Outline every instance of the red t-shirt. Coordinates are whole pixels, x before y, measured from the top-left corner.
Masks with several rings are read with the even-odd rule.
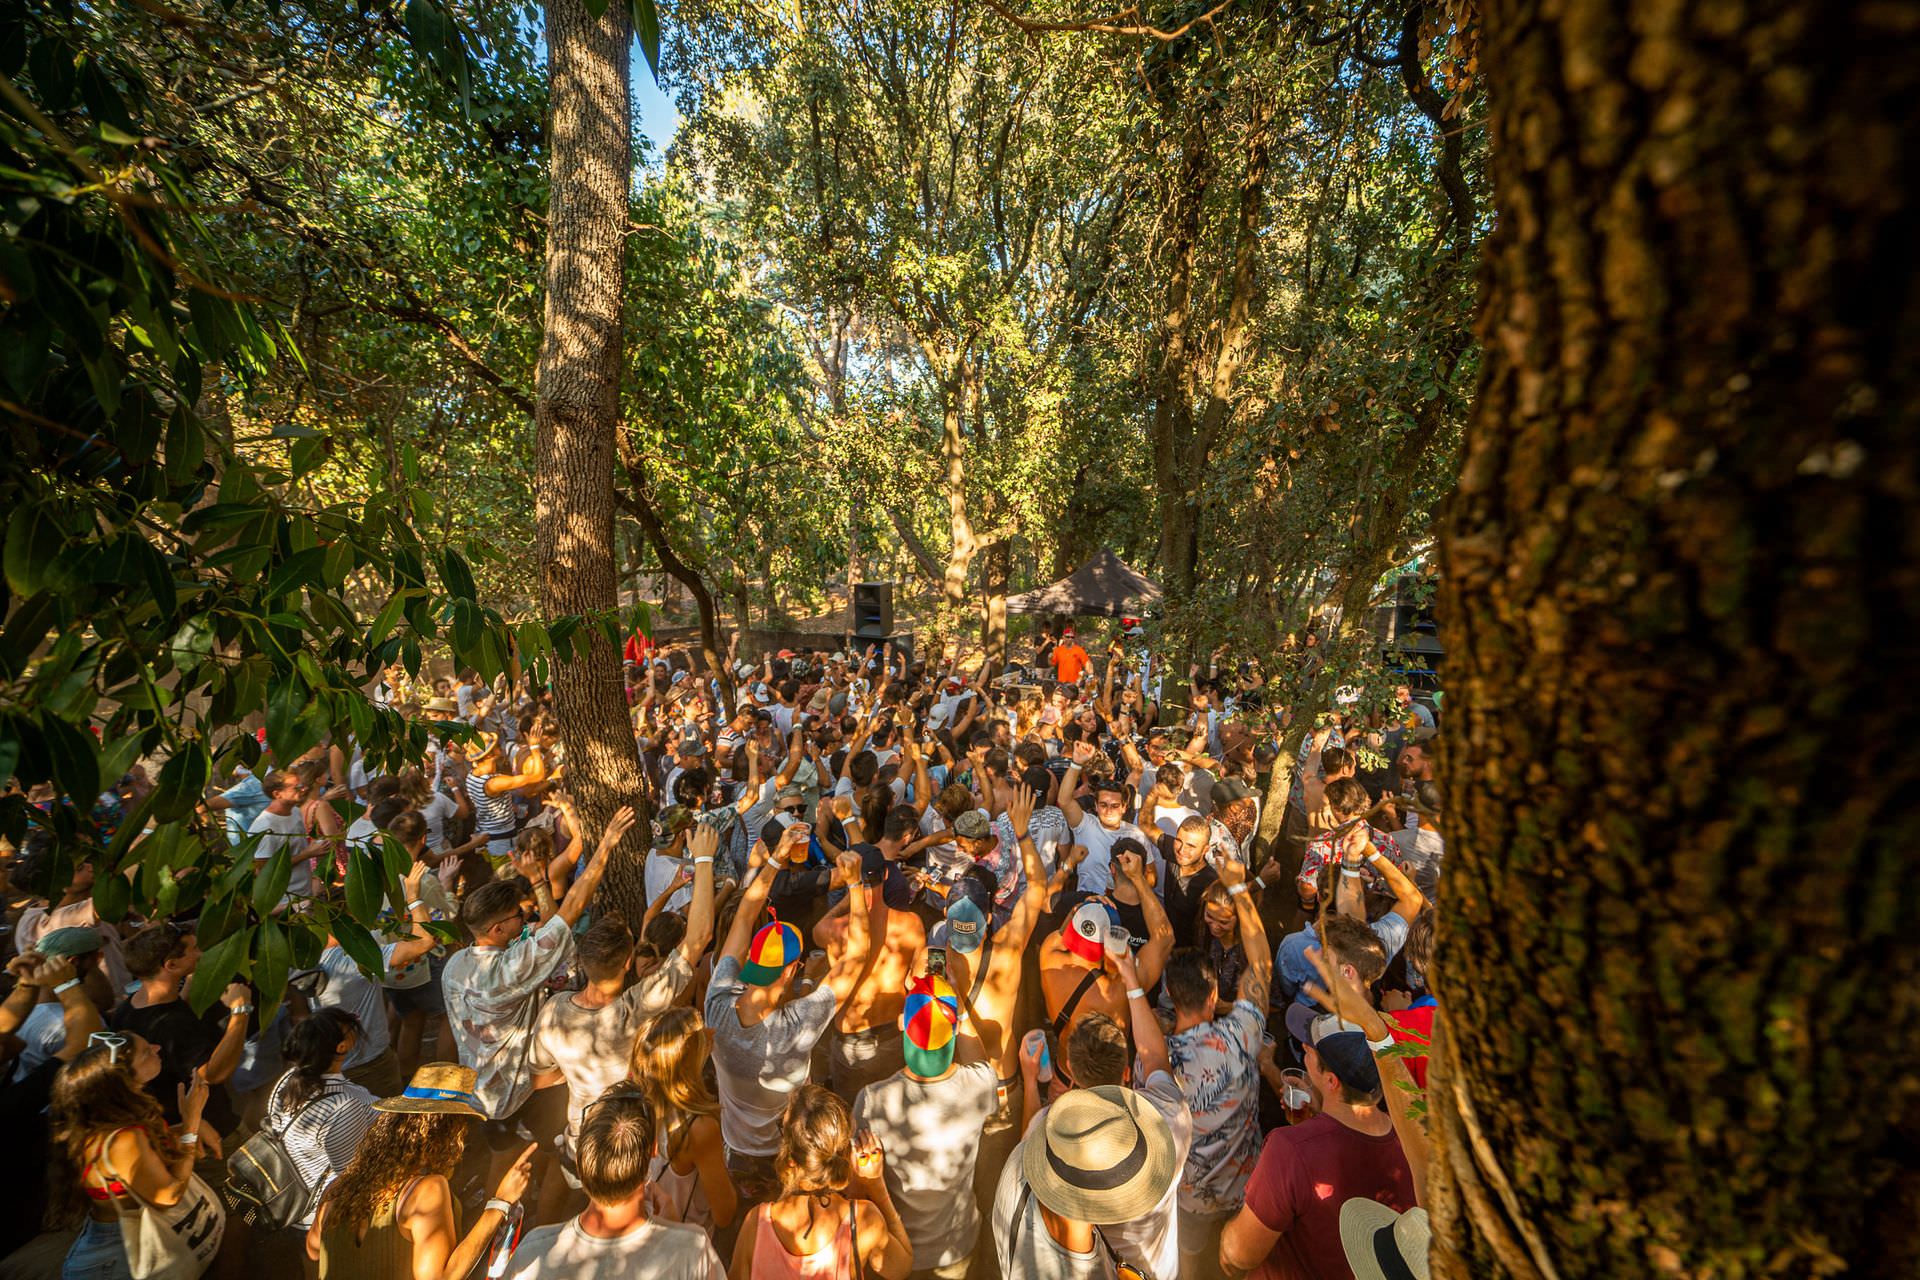
[[[1267,1258],[1251,1275],[1258,1280],[1353,1280],[1339,1233],[1340,1208],[1350,1198],[1370,1198],[1403,1212],[1415,1205],[1411,1170],[1393,1132],[1377,1137],[1358,1132],[1323,1114],[1298,1125],[1277,1127],[1268,1136],[1246,1190],[1245,1205],[1263,1224],[1281,1235]]]
[[[1058,680],[1063,683],[1076,683],[1091,661],[1087,651],[1074,641],[1065,641],[1054,649],[1051,659]]]
[[[1386,1019],[1390,1034],[1397,1043],[1409,1043],[1419,1046],[1431,1045],[1436,1004],[1426,1004],[1387,1014]],[[1415,1083],[1424,1089],[1427,1084],[1428,1056],[1422,1054],[1402,1059]]]

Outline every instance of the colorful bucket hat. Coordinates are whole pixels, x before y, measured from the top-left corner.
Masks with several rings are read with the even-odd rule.
[[[776,920],[760,928],[748,947],[746,959],[741,968],[741,981],[754,986],[766,986],[776,981],[789,965],[803,958],[805,954],[799,932],[790,924]]]
[[[951,1066],[955,1053],[959,1006],[958,995],[943,976],[929,975],[915,980],[909,987],[903,1014],[905,1065],[918,1076],[939,1076]]]

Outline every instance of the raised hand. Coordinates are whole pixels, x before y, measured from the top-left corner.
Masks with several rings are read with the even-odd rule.
[[[1247,882],[1248,876],[1246,865],[1234,858],[1221,858],[1216,865],[1219,880],[1229,887]]]
[[[527,1190],[531,1180],[533,1158],[540,1148],[536,1142],[528,1146],[502,1177],[496,1188],[495,1198],[511,1204],[520,1200]]]
[[[697,822],[688,836],[687,847],[691,856],[697,859],[703,857],[712,858],[717,851],[719,846],[719,833],[711,827]]]
[[[178,1112],[181,1118],[181,1129],[189,1133],[197,1131],[209,1093],[209,1087],[205,1079],[204,1067],[195,1067],[188,1083],[176,1086]]]
[[[627,832],[635,825],[636,813],[632,806],[622,806],[609,821],[600,841],[602,848],[610,849],[617,845]]]
[[[1139,854],[1128,851],[1115,854],[1113,860],[1115,867],[1128,881],[1138,885],[1144,886],[1144,871],[1142,859]]]
[[[1022,782],[1015,786],[1012,798],[1008,808],[1008,815],[1016,840],[1024,839],[1028,836],[1031,817],[1035,807],[1035,793]]]
[[[867,1192],[876,1187],[884,1191],[884,1148],[879,1138],[869,1129],[863,1127],[856,1135],[853,1143],[854,1155],[854,1185]],[[874,1198],[871,1193],[863,1198]]]
[[[243,982],[235,981],[229,983],[220,997],[220,1002],[229,1010],[235,1010],[249,1003],[251,994],[248,985]]]
[[[852,886],[860,883],[863,875],[861,855],[848,850],[840,853],[835,857],[835,868],[843,885]]]

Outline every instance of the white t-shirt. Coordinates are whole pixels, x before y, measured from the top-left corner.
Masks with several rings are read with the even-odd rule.
[[[738,960],[727,956],[716,963],[708,987],[704,1016],[713,1036],[711,1054],[720,1095],[722,1136],[728,1149],[748,1155],[771,1156],[778,1152],[781,1116],[792,1093],[809,1080],[812,1050],[833,1018],[837,1002],[833,989],[824,984],[796,999],[787,1000],[750,1028],[741,1026],[735,1005],[744,988]]]
[[[670,885],[683,867],[692,868],[692,859],[667,854],[656,850],[648,853],[644,869],[644,890],[648,906]],[[675,892],[663,908],[667,911],[685,912],[691,904],[692,887],[690,883]]]
[[[980,1227],[973,1185],[982,1126],[997,1108],[997,1082],[993,1069],[983,1062],[957,1066],[946,1078],[935,1081],[917,1080],[900,1071],[859,1091],[853,1109],[856,1126],[870,1127],[883,1143],[888,1190],[913,1245],[912,1270],[940,1268],[972,1254]]]
[[[436,790],[429,801],[419,811],[426,825],[426,841],[428,849],[437,853],[442,852],[449,846],[446,834],[446,823],[458,814],[458,804],[443,793]]]
[[[1079,824],[1073,828],[1075,842],[1085,847],[1088,851],[1078,870],[1078,887],[1083,891],[1102,894],[1112,887],[1113,876],[1110,864],[1112,845],[1129,836],[1146,848],[1148,860],[1157,862],[1157,841],[1151,840],[1134,824],[1125,822],[1110,830],[1104,827],[1096,813],[1085,811]]]
[[[725,1273],[706,1233],[696,1226],[650,1218],[631,1232],[609,1239],[586,1234],[577,1217],[565,1223],[530,1230],[512,1254],[507,1273],[508,1280],[726,1280]]]
[[[1185,805],[1181,805],[1171,808],[1162,806],[1155,809],[1154,823],[1159,832],[1172,836],[1176,834],[1179,827],[1186,818],[1198,815],[1198,811]]]
[[[635,1037],[642,1023],[667,1008],[691,980],[691,969],[677,947],[663,964],[606,1005],[596,1009],[581,1008],[572,992],[556,995],[548,1000],[536,1021],[530,1067],[534,1073],[559,1069],[567,1081],[569,1095],[566,1143],[571,1149],[584,1109],[610,1087],[625,1078]]]
[[[303,816],[298,809],[284,815],[276,814],[269,809],[262,811],[249,827],[249,833],[265,833],[255,847],[254,858],[256,863],[268,861],[284,846],[292,856],[297,858],[308,842],[308,835]],[[284,908],[294,898],[307,898],[312,896],[312,863],[295,861],[287,889],[277,907]]]

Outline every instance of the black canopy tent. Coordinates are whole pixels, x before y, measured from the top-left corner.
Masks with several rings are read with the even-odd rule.
[[[1162,597],[1161,588],[1121,560],[1113,551],[1104,548],[1065,577],[1049,585],[1007,599],[1006,607],[1008,614],[1044,614],[1078,616],[1141,616],[1158,611]]]

